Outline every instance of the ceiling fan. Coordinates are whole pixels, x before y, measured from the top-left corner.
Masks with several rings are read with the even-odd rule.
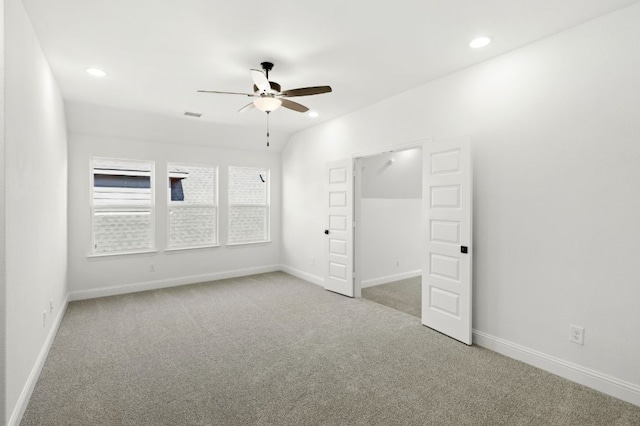
[[[241,95],[256,98],[251,102],[242,108],[237,112],[244,112],[256,108],[268,114],[277,109],[281,106],[288,109],[302,113],[306,112],[310,109],[299,103],[292,101],[286,98],[294,97],[307,96],[332,92],[331,86],[318,86],[301,88],[282,91],[279,83],[273,81],[269,81],[269,73],[272,69],[274,64],[270,62],[261,62],[262,70],[251,69],[251,76],[254,82],[253,93],[245,93],[205,90],[198,90],[198,92],[205,93]]]

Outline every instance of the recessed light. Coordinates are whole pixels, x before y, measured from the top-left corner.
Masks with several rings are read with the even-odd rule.
[[[469,45],[472,48],[481,48],[486,46],[491,43],[491,38],[484,36],[483,37],[479,37],[472,40]]]
[[[86,71],[89,74],[96,77],[104,77],[108,74],[106,72],[100,69],[96,68],[87,68]]]
[[[311,110],[308,114],[309,117],[315,118],[319,116],[318,112],[312,111]]]

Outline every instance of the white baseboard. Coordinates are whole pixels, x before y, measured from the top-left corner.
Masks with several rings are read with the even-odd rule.
[[[294,276],[304,280],[324,287],[324,278],[314,275],[286,265],[281,265],[280,270]]]
[[[514,343],[477,330],[473,330],[473,342],[477,345],[521,361],[546,371],[612,396],[640,407],[640,386],[619,379],[587,368],[537,351]]]
[[[179,286],[223,279],[234,278],[264,273],[279,271],[281,270],[280,265],[268,265],[266,266],[256,267],[205,274],[174,278],[145,282],[106,287],[94,289],[76,291],[69,293],[69,301],[73,301],[125,294],[143,291]]]
[[[55,337],[66,311],[69,301],[69,296],[67,295],[61,305],[61,309],[59,309],[45,341],[26,382],[7,423],[8,426],[18,426],[20,423],[25,412],[30,399]]]
[[[365,288],[397,281],[404,279],[413,278],[421,275],[423,271],[419,270],[415,270],[413,271],[409,271],[397,274],[390,275],[366,280],[362,280],[360,284],[361,288]]]

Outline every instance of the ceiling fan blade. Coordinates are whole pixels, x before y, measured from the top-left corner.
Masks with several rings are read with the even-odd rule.
[[[287,90],[280,93],[279,96],[290,97],[305,96],[314,95],[332,92],[332,88],[329,86],[316,86],[314,87],[310,87]]]
[[[239,111],[238,109],[238,113],[242,113],[255,108],[255,106],[253,102],[252,102],[242,107]]]
[[[255,85],[259,90],[261,92],[265,92],[265,93],[271,89],[269,82],[264,72],[260,70],[251,69],[251,75]]]
[[[204,90],[199,90],[196,92],[204,93],[223,94],[243,95],[245,96],[254,97],[257,95],[253,94],[246,93],[232,92],[220,91]]]
[[[293,101],[291,101],[287,99],[279,99],[283,102],[281,106],[298,112],[306,112],[310,109],[305,106]]]

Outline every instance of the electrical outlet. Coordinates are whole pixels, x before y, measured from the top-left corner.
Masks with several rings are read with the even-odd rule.
[[[149,268],[149,272],[155,272],[156,270],[155,264],[154,263],[150,263]]]
[[[570,325],[570,342],[582,345],[584,344],[584,333],[585,331],[583,327],[578,326],[574,325]]]
[[[396,260],[396,267],[400,267],[400,261],[398,260]]]
[[[53,301],[51,298],[49,307],[50,311],[50,314],[52,314],[54,309]]]

